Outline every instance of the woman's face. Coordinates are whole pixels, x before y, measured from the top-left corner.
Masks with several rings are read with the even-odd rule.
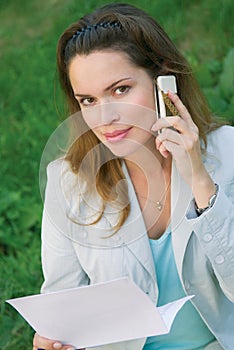
[[[153,141],[153,136],[150,130],[156,118],[153,85],[152,79],[145,70],[132,64],[125,53],[113,51],[96,51],[88,55],[78,55],[73,58],[69,67],[69,75],[74,94],[80,106],[84,120],[97,136],[115,155],[123,158],[137,151],[139,147],[145,147]]]

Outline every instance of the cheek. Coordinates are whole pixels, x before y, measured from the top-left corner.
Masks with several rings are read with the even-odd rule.
[[[155,109],[155,104],[154,95],[153,91],[146,89],[147,90],[141,89],[135,96],[134,100],[135,100],[134,102],[139,105],[150,109]]]
[[[97,112],[97,110],[93,111],[90,109],[89,111],[88,109],[84,111],[83,109],[82,114],[83,119],[87,125],[89,129],[91,129],[96,136],[101,140],[99,141],[103,141],[103,138],[101,134],[100,133],[99,127],[100,125],[100,117]]]
[[[151,121],[155,120],[155,114],[156,112],[155,107],[155,103],[154,96],[152,91],[146,91],[148,92],[142,91],[140,91],[135,97],[133,102],[136,106],[136,113],[138,116],[142,114],[144,115],[144,118],[140,118],[141,121],[143,119],[144,122],[153,122]]]
[[[82,116],[84,120],[90,129],[94,129],[96,127],[100,124],[100,117],[97,109],[96,108],[92,109],[93,108],[89,108],[81,110],[82,114]]]
[[[154,123],[156,122],[156,113],[154,103],[153,105],[152,100],[140,97],[135,102],[134,106],[131,112],[133,112],[128,114],[130,119],[131,117],[132,119],[132,124],[146,131],[149,131]]]

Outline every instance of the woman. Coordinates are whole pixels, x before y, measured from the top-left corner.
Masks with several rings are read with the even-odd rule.
[[[128,275],[158,306],[187,295],[194,294],[194,298],[184,306],[178,315],[169,334],[99,347],[105,349],[232,349],[234,342],[233,322],[234,318],[234,167],[228,156],[234,152],[234,131],[232,127],[220,125],[214,121],[187,63],[160,26],[144,12],[128,4],[109,4],[86,16],[70,26],[59,39],[57,58],[61,84],[68,101],[70,113],[80,112],[75,120],[79,135],[63,159],[56,160],[49,165],[42,233],[42,260],[45,279],[41,292],[53,291],[106,281]],[[169,90],[167,96],[178,111],[178,115],[159,119],[155,107],[155,77],[172,74],[176,77],[179,97]],[[64,345],[55,340],[46,339],[36,334],[34,338],[34,349],[72,349],[71,345]]]

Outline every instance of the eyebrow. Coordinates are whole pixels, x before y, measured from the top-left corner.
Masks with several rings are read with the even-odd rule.
[[[113,88],[113,87],[117,85],[123,81],[133,79],[130,77],[125,77],[127,78],[123,78],[113,83],[104,89],[104,92],[106,92]],[[78,97],[85,97],[90,96],[92,95],[86,94],[82,94],[76,93],[75,96]]]

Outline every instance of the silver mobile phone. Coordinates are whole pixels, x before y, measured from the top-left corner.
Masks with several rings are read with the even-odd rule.
[[[173,92],[173,93],[177,93],[177,90],[176,79],[174,75],[166,75],[164,76],[159,76],[154,80],[155,84],[155,96],[156,114],[157,112],[159,118],[166,117],[166,116],[179,115],[178,111],[167,95],[168,91],[169,90]]]

